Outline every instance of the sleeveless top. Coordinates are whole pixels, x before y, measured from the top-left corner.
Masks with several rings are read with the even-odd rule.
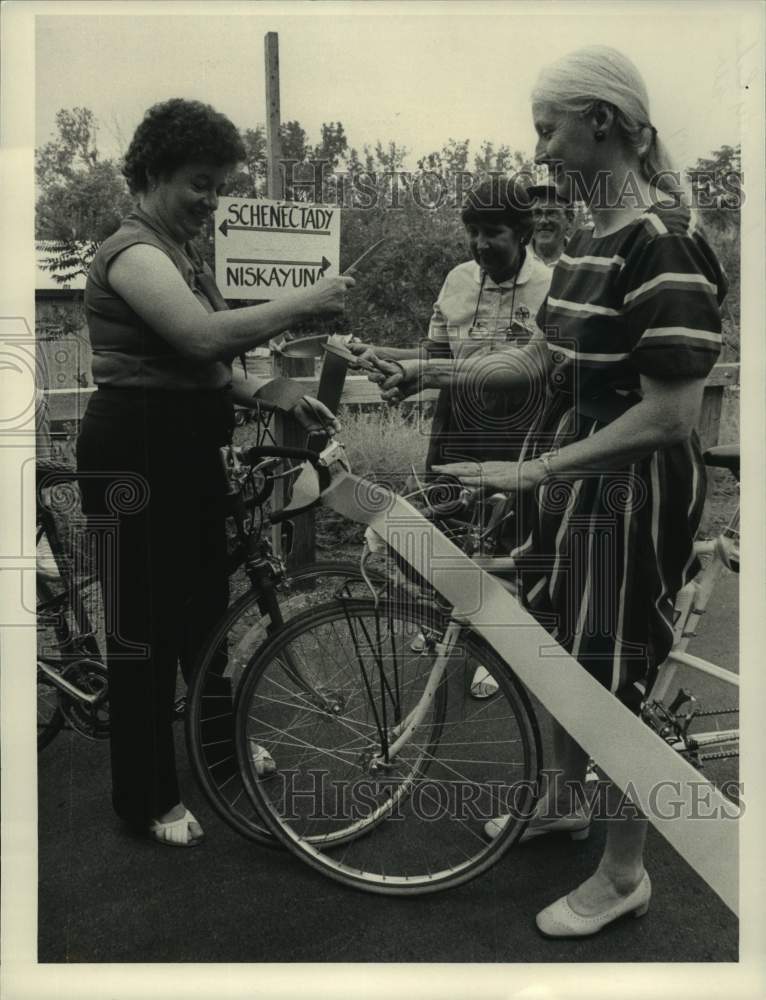
[[[199,361],[184,356],[169,342],[151,328],[110,285],[108,275],[110,265],[122,251],[135,244],[147,244],[158,248],[169,257],[207,313],[228,308],[215,285],[212,273],[190,244],[181,250],[143,210],[136,208],[122,223],[119,229],[101,244],[90,267],[85,290],[85,308],[93,354],[92,371],[95,385],[108,387],[164,389],[176,391],[215,390],[231,385],[231,364],[223,361]]]

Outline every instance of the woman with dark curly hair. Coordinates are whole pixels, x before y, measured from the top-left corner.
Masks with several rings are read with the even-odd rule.
[[[187,676],[204,635],[225,610],[228,600],[223,477],[218,449],[231,441],[234,403],[265,406],[291,413],[308,431],[333,428],[334,416],[290,380],[275,380],[264,387],[231,368],[233,359],[304,318],[342,311],[351,277],[331,278],[272,303],[229,311],[192,242],[216,207],[231,169],[246,156],[238,131],[226,117],[200,102],[175,99],[151,107],[133,136],[123,170],[138,206],[96,252],[86,284],[85,303],[93,354],[94,393],[80,427],[77,453],[84,509],[93,532],[105,529],[113,547],[100,566],[106,618],[111,722],[113,808],[128,825],[167,845],[192,846],[203,838],[201,827],[182,802],[176,774],[172,729],[177,665]],[[266,772],[275,766],[264,750],[260,767]]]

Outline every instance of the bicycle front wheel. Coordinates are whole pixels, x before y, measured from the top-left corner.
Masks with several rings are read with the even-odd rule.
[[[447,622],[435,607],[420,602],[348,600],[317,608],[288,623],[255,655],[238,691],[236,729],[237,755],[249,796],[277,838],[309,864],[339,882],[370,891],[391,894],[425,893],[458,885],[490,867],[520,834],[535,802],[541,755],[539,733],[527,696],[504,662],[477,635],[464,628],[447,658],[439,653]],[[464,676],[482,666],[498,685],[496,694],[481,700],[472,698]],[[253,745],[267,748],[278,769],[270,781],[261,780],[253,767]],[[488,842],[482,828],[489,818],[511,813],[498,838]]]
[[[196,776],[208,800],[219,815],[240,834],[259,843],[274,846],[274,838],[247,795],[237,767],[234,739],[233,704],[244,672],[269,634],[270,621],[262,615],[259,605],[260,591],[250,590],[235,602],[217,627],[201,654],[187,691],[185,717],[187,750]],[[291,574],[279,594],[279,608],[285,621],[331,599],[344,587],[356,595],[369,593],[357,563],[328,561],[307,566]],[[384,582],[381,573],[371,572],[371,578],[376,585]]]

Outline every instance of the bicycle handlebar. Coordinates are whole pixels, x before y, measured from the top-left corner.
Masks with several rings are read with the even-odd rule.
[[[319,454],[307,449],[275,446],[255,446],[240,449],[237,454],[239,459],[246,464],[253,465],[260,460],[266,458],[287,458],[310,462],[315,468],[318,464]]]

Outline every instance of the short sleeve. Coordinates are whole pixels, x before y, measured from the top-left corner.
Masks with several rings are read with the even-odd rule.
[[[442,310],[442,306],[449,279],[449,275],[443,284],[433,308],[428,330],[427,338],[424,344],[426,352],[430,358],[450,358],[452,354],[449,338],[447,321]]]
[[[718,358],[722,344],[720,306],[726,291],[726,281],[717,260],[702,236],[697,233],[681,233],[668,231],[652,237],[636,252],[636,259],[626,261],[623,313],[632,346],[630,361],[638,373],[652,377],[706,377]]]

